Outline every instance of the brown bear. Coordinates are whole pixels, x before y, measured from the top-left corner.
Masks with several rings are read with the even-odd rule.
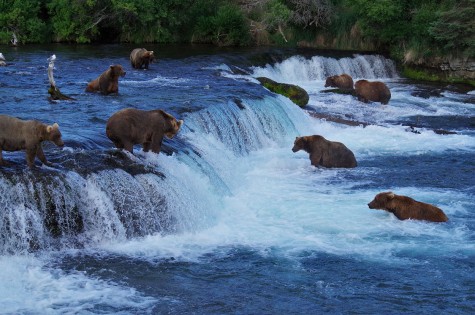
[[[149,51],[144,48],[137,48],[133,50],[132,51],[130,55],[130,61],[133,68],[140,69],[145,68],[143,69],[148,69],[150,63],[152,63],[155,59],[154,53],[153,51]]]
[[[349,91],[353,90],[353,84],[354,86],[353,80],[351,76],[347,74],[342,74],[340,75],[336,75],[328,77],[327,78],[325,83],[325,87],[335,87],[342,90]]]
[[[112,65],[97,78],[93,81],[89,82],[86,88],[86,92],[94,92],[98,91],[105,95],[113,93],[118,93],[118,84],[119,76],[124,77],[126,73],[123,69],[122,66],[117,64],[118,65]]]
[[[155,153],[159,154],[164,135],[171,139],[177,134],[183,123],[183,119],[178,121],[171,115],[161,110],[152,110],[148,111],[131,108],[127,108],[114,113],[109,119],[106,126],[106,133],[108,137],[118,149],[125,149],[132,153],[134,144],[142,144],[144,153],[150,150]]]
[[[366,80],[360,80],[355,83],[355,94],[360,101],[367,103],[370,101],[375,102],[380,102],[385,105],[390,101],[391,95],[389,88],[382,82],[378,81],[370,82]]]
[[[376,195],[373,201],[367,204],[370,209],[378,209],[385,210],[392,213],[400,220],[412,219],[417,220],[424,220],[434,222],[444,222],[448,221],[448,218],[443,211],[439,208],[429,204],[417,201],[409,197],[397,195],[391,192],[383,192]]]
[[[347,148],[343,143],[330,141],[319,135],[313,135],[311,136],[296,137],[292,151],[296,152],[303,149],[305,151],[310,154],[311,165],[316,166],[322,166],[328,168],[353,168],[357,166],[357,162],[352,151]]]
[[[5,115],[0,115],[0,165],[4,165],[8,164],[3,159],[2,151],[15,151],[26,150],[26,162],[31,169],[34,165],[35,156],[37,156],[44,165],[51,165],[51,163],[47,161],[42,148],[42,141],[51,141],[61,148],[64,144],[58,124],[47,125],[35,120],[23,120],[13,117]]]

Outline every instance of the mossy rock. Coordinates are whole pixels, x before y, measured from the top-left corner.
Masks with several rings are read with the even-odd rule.
[[[258,77],[257,80],[265,87],[271,91],[282,95],[287,97],[299,106],[303,108],[307,105],[309,100],[309,96],[307,92],[302,88],[296,85],[281,83],[276,82],[268,78],[264,77]]]

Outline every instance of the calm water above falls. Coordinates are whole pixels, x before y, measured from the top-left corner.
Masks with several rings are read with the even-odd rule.
[[[322,53],[317,51],[265,50],[224,50],[195,47],[151,47],[160,58],[148,71],[132,69],[127,58],[133,46],[55,46],[1,48],[9,66],[0,68],[0,113],[52,123],[59,122],[66,146],[62,150],[47,143],[44,153],[56,165],[26,171],[23,151],[3,154],[13,165],[0,171],[0,314],[229,314],[304,314],[313,313],[350,314],[471,314],[475,312],[475,93],[458,86],[434,85],[400,79],[392,61],[381,56]],[[133,156],[117,152],[105,135],[105,123],[111,114],[124,107],[147,109],[161,108],[186,122],[176,138],[164,141],[162,154],[143,153],[138,146]],[[450,219],[446,224],[400,221],[386,212],[371,210],[366,206],[376,193],[389,190],[440,206]],[[354,152],[359,164],[355,170],[311,168],[307,153],[290,151],[297,135],[321,134],[328,139],[342,142]],[[326,76],[347,72],[355,79],[383,80],[391,89],[392,97],[388,106],[361,103],[350,96],[322,92]],[[128,73],[119,81],[120,95],[107,96],[84,93],[85,85],[112,64],[121,63]],[[258,76],[300,85],[308,91],[311,99],[306,110],[264,89],[256,80]],[[62,92],[78,100],[51,104],[47,99],[47,57],[56,54],[55,80]],[[314,118],[309,112],[371,124],[367,126],[348,126]],[[456,134],[438,135],[432,130],[441,128]],[[407,132],[408,125],[415,125],[418,133]]]

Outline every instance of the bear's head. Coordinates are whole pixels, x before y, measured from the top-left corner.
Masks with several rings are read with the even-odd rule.
[[[169,114],[161,110],[160,111],[160,112],[165,120],[166,124],[166,126],[165,135],[170,139],[172,139],[179,131],[184,121],[182,120],[176,120],[176,118]]]
[[[64,142],[63,142],[61,133],[59,129],[59,125],[56,123],[52,124],[54,125],[48,125],[46,128],[47,140],[51,141],[60,147],[64,146]]]
[[[292,150],[294,153],[305,148],[306,147],[307,139],[306,137],[296,137],[295,142],[294,140],[294,145],[292,149]]]
[[[155,51],[146,51],[145,53],[144,51],[143,57],[144,59],[148,59],[151,64],[155,59],[154,52]]]
[[[331,77],[327,77],[324,87],[337,87],[336,82],[335,84],[335,80],[336,76],[329,76]]]
[[[122,66],[117,64],[118,65],[111,65],[109,69],[110,74],[114,77],[120,77],[118,76],[124,77],[126,74],[126,72],[124,71]]]
[[[393,192],[383,192],[378,194],[374,197],[374,198],[369,204],[368,202],[368,207],[371,209],[387,209],[388,206],[390,202],[394,199],[395,195]]]

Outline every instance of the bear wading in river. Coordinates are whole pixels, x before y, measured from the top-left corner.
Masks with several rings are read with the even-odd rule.
[[[171,115],[161,110],[152,110],[148,111],[131,108],[127,108],[114,113],[109,119],[106,126],[106,132],[107,136],[114,144],[117,148],[126,150],[133,153],[133,146],[137,144],[142,144],[144,153],[150,151],[158,154],[161,149],[162,140],[165,135],[171,139],[177,134],[184,120],[177,120]]]
[[[46,160],[42,147],[42,141],[50,141],[60,147],[64,146],[61,133],[59,129],[59,125],[55,123],[52,125],[47,125],[35,120],[23,120],[13,117],[5,115],[0,115],[0,165],[5,165],[8,163],[3,160],[3,156],[2,151],[16,151],[25,150],[27,164],[30,168],[34,167],[34,163],[35,155],[44,165],[53,165]]]
[[[119,76],[124,77],[126,73],[121,65],[111,65],[107,70],[102,73],[99,77],[92,81],[88,83],[86,88],[86,92],[96,92],[98,91],[105,95],[113,93],[118,93],[119,89],[118,84]]]
[[[370,82],[366,80],[360,80],[355,83],[355,88],[354,92],[358,99],[363,102],[368,103],[369,101],[376,102],[380,102],[384,105],[388,104],[391,97],[390,89],[382,82],[378,81]]]
[[[148,69],[150,63],[152,63],[155,59],[154,53],[153,51],[149,51],[144,48],[137,48],[131,51],[130,58],[131,66],[136,69]]]
[[[343,74],[339,75],[336,75],[328,77],[327,78],[325,83],[325,87],[335,87],[341,90],[348,91],[349,91],[353,90],[353,86],[354,86],[353,80],[351,76],[347,74]]]
[[[400,220],[414,219],[415,220],[422,220],[434,222],[445,222],[449,219],[441,209],[430,204],[417,201],[409,197],[395,194],[391,192],[383,192],[376,195],[374,199],[367,205],[371,209],[385,210],[392,213]]]
[[[345,145],[339,142],[330,141],[319,135],[308,136],[296,137],[292,151],[295,152],[303,150],[309,153],[309,157],[313,166],[322,166],[328,168],[353,168],[357,166],[357,162],[352,151],[348,149]]]

